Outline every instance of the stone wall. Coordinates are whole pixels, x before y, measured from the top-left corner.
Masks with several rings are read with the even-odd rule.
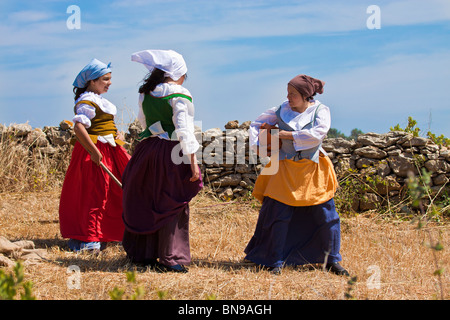
[[[417,175],[424,169],[432,173],[431,186],[432,196],[445,195],[449,191],[446,187],[450,177],[450,151],[445,147],[434,144],[431,140],[421,137],[415,137],[409,133],[398,131],[393,131],[385,134],[367,133],[359,136],[357,141],[349,141],[342,138],[328,138],[324,140],[323,147],[333,163],[340,185],[339,193],[341,200],[349,202],[349,208],[357,212],[375,209],[381,206],[400,204],[407,197],[407,179],[409,174]],[[253,154],[249,151],[247,130],[250,122],[240,125],[235,121],[229,121],[223,131],[218,128],[206,130],[202,133],[203,151],[211,144],[211,139],[223,146],[224,162],[226,153],[230,153],[234,144],[235,162],[219,164],[215,163],[206,164],[203,160],[202,170],[206,184],[210,185],[220,198],[224,200],[241,197],[249,194],[260,171],[268,159],[257,159],[256,163]],[[240,138],[245,139],[245,151],[240,150],[238,143]],[[245,163],[242,163],[242,152],[244,152]]]
[[[450,152],[447,147],[436,145],[429,139],[421,137],[414,137],[412,134],[400,131],[392,131],[385,134],[369,133],[360,135],[356,141],[347,141],[341,138],[325,139],[323,146],[332,160],[341,185],[346,186],[345,182],[350,181],[354,183],[356,192],[352,202],[353,211],[362,211],[375,209],[381,206],[401,204],[407,196],[407,184],[409,175],[417,176],[421,175],[423,170],[431,173],[431,195],[437,198],[446,196],[448,190],[447,185],[450,175]]]
[[[43,128],[33,128],[28,124],[13,124],[9,126],[0,125],[0,135],[1,139],[13,139],[17,141],[18,145],[22,145],[26,151],[27,150],[33,154],[37,153],[43,156],[53,156],[58,154],[62,149],[66,150],[69,145],[71,138],[74,136],[73,129],[70,122],[62,121],[59,126],[55,127],[47,126]]]
[[[339,189],[341,200],[348,201],[348,207],[355,211],[363,211],[377,208],[381,206],[401,203],[406,197],[406,183],[408,174],[418,175],[423,168],[432,173],[432,195],[445,195],[450,175],[450,151],[445,147],[434,144],[431,140],[400,131],[393,131],[384,134],[368,133],[359,136],[357,141],[349,141],[342,138],[328,138],[324,140],[323,147],[327,152],[333,163],[341,186]],[[258,174],[268,159],[261,159],[250,151],[248,130],[250,121],[240,124],[236,121],[231,121],[226,124],[224,129],[214,128],[202,131],[197,127],[196,136],[202,146],[196,155],[200,161],[204,181],[219,198],[225,201],[250,195]],[[13,137],[26,146],[30,153],[53,157],[63,150],[67,150],[70,140],[73,136],[73,129],[68,122],[62,121],[58,127],[31,128],[28,124],[18,124],[7,127],[0,125],[0,135]],[[136,122],[130,125],[126,138],[127,142],[126,147],[132,155],[138,134],[142,130]]]

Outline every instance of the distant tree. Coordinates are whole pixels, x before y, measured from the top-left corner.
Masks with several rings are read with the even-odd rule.
[[[344,134],[338,130],[334,128],[330,128],[327,134],[327,137],[330,138],[338,138],[340,137],[346,139],[346,138],[345,134]]]
[[[359,129],[356,128],[352,130],[349,138],[354,140],[356,141],[359,135],[364,134],[360,129]]]
[[[356,142],[357,137],[363,133],[364,132],[356,128],[352,130],[350,136],[346,136],[345,134],[334,128],[330,128],[327,135],[328,138],[342,138],[348,140],[354,139]]]

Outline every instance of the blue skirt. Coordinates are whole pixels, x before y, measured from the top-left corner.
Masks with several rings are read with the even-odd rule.
[[[265,196],[259,215],[255,231],[244,252],[247,254],[246,259],[263,266],[270,267],[282,267],[288,265],[298,265],[324,263],[326,258],[327,263],[331,263],[341,261],[340,248],[340,219],[335,207],[333,199],[319,205],[299,207],[290,206]]]

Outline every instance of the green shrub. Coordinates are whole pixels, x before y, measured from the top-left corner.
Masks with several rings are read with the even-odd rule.
[[[0,270],[0,300],[14,300],[19,292],[21,300],[36,300],[32,293],[32,282],[30,281],[24,282],[24,275],[23,266],[21,262],[17,262],[14,268],[12,273],[8,274],[5,273],[4,270]]]

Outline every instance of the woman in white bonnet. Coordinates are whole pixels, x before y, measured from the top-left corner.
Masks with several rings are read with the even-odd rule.
[[[186,78],[187,68],[183,57],[177,52],[170,50],[143,50],[132,55],[132,61],[141,63],[150,71],[139,90],[139,112],[138,119],[145,129],[140,136],[140,140],[123,175],[123,218],[125,225],[123,245],[129,259],[134,263],[154,267],[159,271],[188,272],[185,266],[191,263],[189,240],[189,202],[202,188],[201,176],[195,153],[200,146],[194,135],[194,107],[190,92],[182,86]]]

